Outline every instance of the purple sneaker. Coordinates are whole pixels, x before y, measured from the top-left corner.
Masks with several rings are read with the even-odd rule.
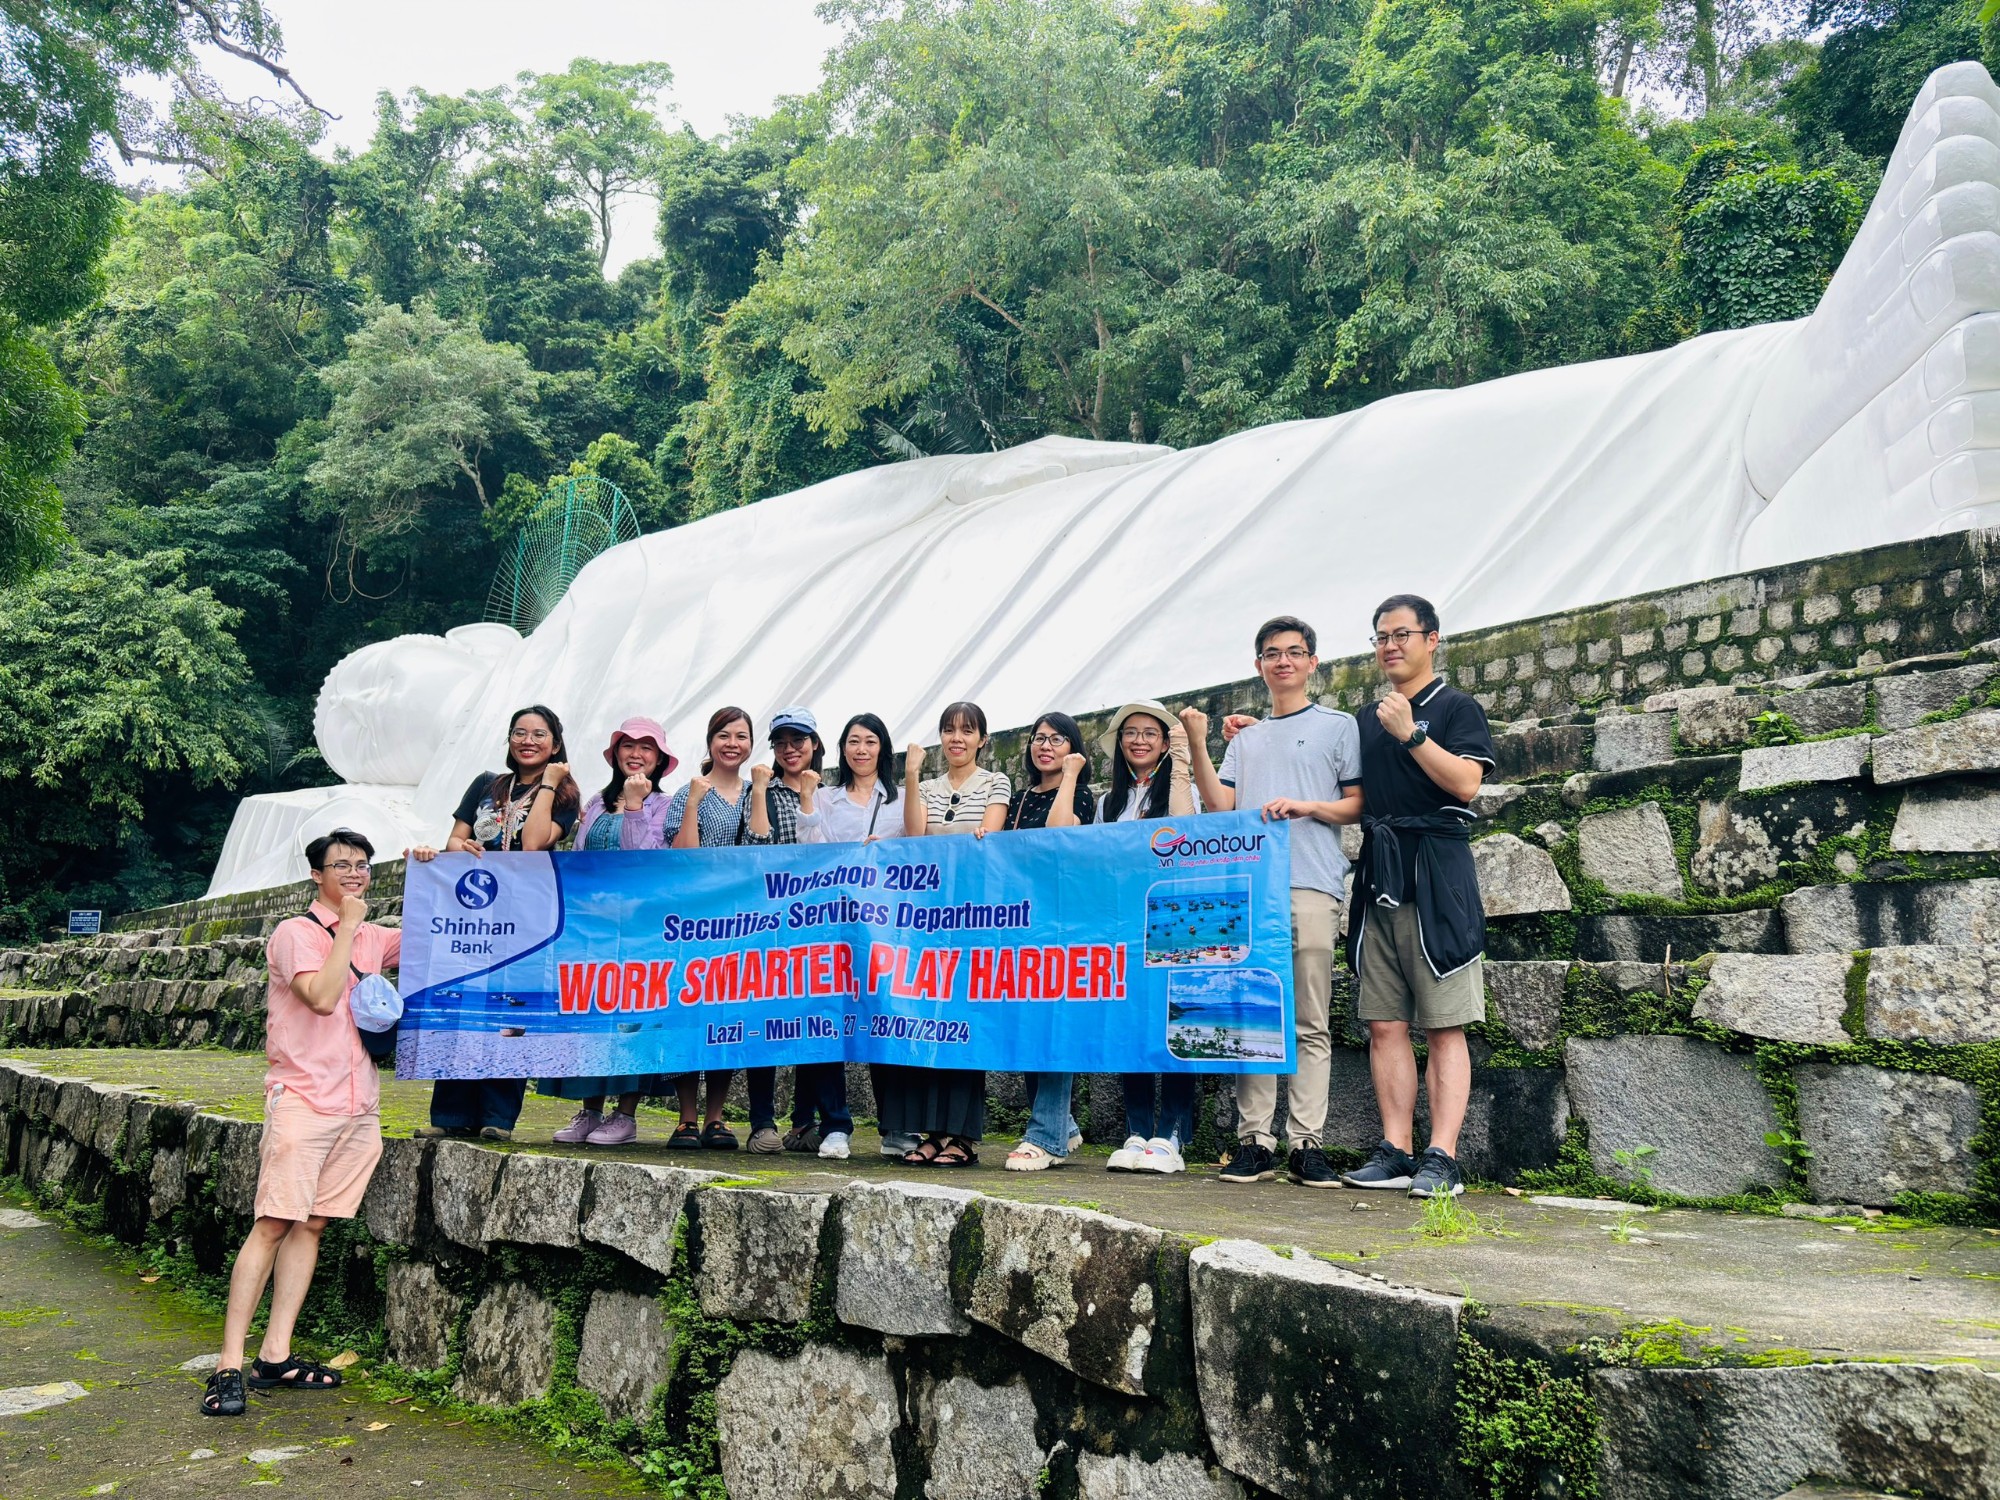
[[[592,1145],[607,1146],[629,1144],[635,1140],[637,1133],[635,1116],[621,1112],[614,1112],[596,1129],[588,1135],[587,1142]]]
[[[580,1108],[573,1117],[570,1123],[554,1133],[553,1142],[564,1144],[584,1143],[602,1123],[602,1117],[598,1112]]]

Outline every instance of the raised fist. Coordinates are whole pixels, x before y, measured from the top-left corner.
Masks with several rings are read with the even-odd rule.
[[[771,765],[759,764],[752,767],[751,772],[751,778],[754,787],[760,790],[767,786],[773,774]]]
[[[1067,778],[1081,777],[1087,766],[1087,759],[1081,753],[1071,752],[1064,757],[1062,764],[1063,775]]]
[[[1392,691],[1383,696],[1377,707],[1378,722],[1385,732],[1397,741],[1407,741],[1415,729],[1412,707],[1408,698],[1400,692]]]
[[[687,806],[690,812],[696,809],[712,789],[712,784],[706,775],[697,775],[688,782],[688,793]]]
[[[1208,717],[1199,709],[1191,706],[1181,710],[1179,718],[1185,738],[1190,742],[1206,743],[1208,731]]]
[[[553,790],[559,789],[562,784],[570,776],[570,768],[565,762],[550,762],[544,769],[542,784]]]
[[[1243,714],[1231,714],[1226,716],[1223,722],[1223,734],[1225,742],[1232,741],[1241,731],[1260,721],[1253,715]]]
[[[922,745],[912,742],[907,749],[905,759],[905,779],[921,779],[926,754]]]
[[[641,809],[646,799],[652,793],[652,784],[646,776],[636,774],[627,776],[623,784],[621,802],[623,809],[629,811],[636,811]]]
[[[809,769],[801,772],[799,779],[800,784],[799,789],[802,800],[809,800],[821,785],[821,775],[816,771]]]
[[[367,911],[367,903],[363,898],[357,895],[350,894],[343,897],[339,913],[339,926],[346,928],[357,928],[365,918]]]

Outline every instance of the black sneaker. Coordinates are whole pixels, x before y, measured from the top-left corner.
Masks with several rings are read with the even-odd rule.
[[[1252,1141],[1240,1141],[1218,1174],[1221,1182],[1248,1183],[1271,1180],[1275,1177],[1275,1159],[1271,1150]]]
[[[1316,1143],[1292,1150],[1288,1160],[1288,1178],[1294,1184],[1311,1188],[1337,1188],[1341,1186],[1340,1179],[1330,1166],[1321,1147]]]
[[[1365,1164],[1351,1172],[1342,1174],[1341,1181],[1350,1188],[1402,1190],[1409,1188],[1418,1164],[1411,1155],[1383,1139]]]
[[[1426,1149],[1410,1187],[1410,1196],[1420,1198],[1461,1195],[1464,1191],[1464,1182],[1457,1162],[1440,1148],[1434,1146]]]

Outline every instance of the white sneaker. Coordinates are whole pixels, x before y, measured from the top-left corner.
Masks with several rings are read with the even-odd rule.
[[[832,1131],[825,1135],[818,1149],[818,1157],[825,1159],[846,1160],[849,1156],[849,1139],[846,1132]]]
[[[1128,1137],[1121,1148],[1112,1153],[1107,1162],[1107,1170],[1115,1172],[1132,1172],[1140,1169],[1139,1164],[1148,1147],[1147,1140],[1134,1134]]]
[[[1145,1144],[1132,1170],[1168,1174],[1185,1171],[1185,1162],[1177,1144],[1171,1139],[1155,1138]]]

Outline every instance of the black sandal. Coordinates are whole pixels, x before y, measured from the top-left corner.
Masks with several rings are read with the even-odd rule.
[[[700,1138],[702,1147],[709,1150],[732,1151],[739,1149],[738,1137],[721,1121],[715,1121],[706,1126]]]
[[[683,1121],[677,1126],[668,1143],[668,1150],[698,1150],[702,1148],[702,1137],[700,1129],[694,1123]]]
[[[245,1414],[247,1406],[243,1372],[240,1368],[217,1369],[208,1377],[200,1404],[200,1412],[206,1417],[237,1417]]]
[[[954,1137],[949,1139],[940,1149],[933,1164],[938,1167],[952,1169],[963,1169],[977,1166],[979,1162],[978,1154],[971,1144],[963,1139]]]
[[[251,1373],[246,1382],[251,1388],[262,1389],[287,1388],[313,1390],[329,1390],[337,1388],[343,1383],[339,1372],[321,1364],[301,1360],[294,1356],[275,1363],[258,1358],[252,1361]]]
[[[913,1167],[929,1167],[937,1164],[943,1149],[941,1142],[935,1136],[925,1139],[901,1157],[902,1164]]]

